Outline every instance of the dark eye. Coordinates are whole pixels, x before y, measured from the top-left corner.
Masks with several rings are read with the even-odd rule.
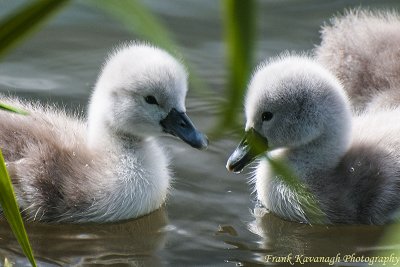
[[[155,97],[150,95],[145,97],[145,101],[149,104],[153,104],[158,105],[158,103]]]
[[[269,112],[264,112],[262,115],[262,121],[268,121],[272,119],[273,117],[273,113]]]

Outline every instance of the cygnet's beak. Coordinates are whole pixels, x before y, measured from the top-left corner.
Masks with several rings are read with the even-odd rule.
[[[178,137],[193,147],[199,149],[206,149],[208,145],[208,141],[207,136],[197,130],[194,125],[191,121],[189,117],[183,112],[178,112],[174,107],[168,114],[160,123],[163,128],[164,132],[171,134]]]
[[[226,168],[230,171],[237,173],[239,173],[259,155],[267,151],[268,149],[268,140],[260,134],[253,128],[250,128],[245,134],[243,139],[229,158],[227,162]]]

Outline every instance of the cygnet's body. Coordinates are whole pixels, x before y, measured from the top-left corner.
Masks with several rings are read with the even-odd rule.
[[[245,104],[246,114],[246,136],[227,162],[227,169],[239,172],[259,154],[263,154],[254,173],[255,186],[258,198],[268,209],[287,220],[310,223],[323,223],[384,224],[397,218],[400,205],[400,108],[367,113],[353,117],[348,99],[342,86],[335,76],[314,60],[303,56],[284,55],[279,58],[262,64],[255,73],[249,85]],[[318,209],[303,201],[303,196],[299,195],[288,182],[275,172],[266,158],[266,150],[272,161],[283,161],[315,199]],[[319,213],[318,207],[323,212],[322,217]]]
[[[164,203],[169,189],[171,177],[168,158],[164,150],[154,138],[166,132],[177,136],[196,148],[204,148],[208,144],[205,136],[198,132],[185,114],[185,100],[187,89],[187,75],[182,65],[166,52],[151,46],[136,43],[132,43],[116,50],[108,59],[98,80],[90,102],[87,123],[76,116],[69,116],[64,112],[53,108],[9,98],[0,98],[0,101],[27,110],[30,115],[24,116],[0,111],[0,142],[21,209],[25,218],[29,220],[51,222],[107,222],[139,217],[157,209]]]
[[[400,16],[396,12],[390,11],[381,11],[353,10],[348,12],[343,16],[339,16],[332,19],[330,24],[325,25],[321,32],[322,43],[315,49],[317,60],[321,63],[338,77],[347,92],[354,109],[357,112],[361,112],[366,109],[374,109],[389,108],[393,106],[397,106],[400,100]]]

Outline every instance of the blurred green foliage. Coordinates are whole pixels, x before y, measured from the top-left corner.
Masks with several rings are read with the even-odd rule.
[[[116,1],[102,0],[92,0],[83,2],[92,7],[98,8],[126,27],[126,29],[132,32],[143,40],[147,41],[164,49],[173,55],[181,59],[185,59],[179,50],[179,46],[172,34],[156,16],[145,6],[144,6],[140,0],[120,0]],[[205,83],[197,76],[195,67],[189,62],[184,62],[190,74],[189,78],[196,92],[203,95],[210,91]]]
[[[12,13],[0,22],[0,57],[4,56],[11,49],[15,46],[41,25],[53,14],[61,8],[69,0],[40,0],[36,1],[28,2],[25,6]]]
[[[252,67],[255,37],[255,6],[256,4],[254,0],[248,0],[244,1],[238,0],[224,0],[222,9],[225,25],[225,29],[227,53],[227,60],[228,78],[227,87],[225,93],[227,99],[227,103],[224,107],[224,111],[218,124],[219,130],[225,130],[237,126],[238,120],[238,112],[242,112],[242,104],[247,83],[249,79]]]
[[[274,173],[277,173],[283,182],[294,194],[297,198],[299,203],[304,211],[305,211],[305,215],[309,222],[313,224],[323,224],[327,222],[327,218],[325,213],[321,210],[320,205],[318,201],[315,197],[303,183],[299,179],[297,175],[289,168],[288,164],[284,162],[277,159],[273,159],[267,156],[267,159]]]
[[[91,0],[89,1],[83,2],[93,7],[99,8],[127,27],[127,29],[133,32],[141,38],[141,39],[146,40],[161,47],[175,55],[179,55],[178,51],[176,50],[178,46],[173,37],[166,27],[162,24],[160,20],[143,5],[140,0],[121,0],[117,1],[101,0]]]

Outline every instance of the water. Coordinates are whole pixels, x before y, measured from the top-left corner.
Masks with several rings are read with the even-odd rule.
[[[399,248],[399,242],[380,242],[389,228],[372,226],[310,226],[284,221],[270,214],[256,220],[251,211],[256,205],[252,188],[247,182],[246,174],[234,175],[225,170],[226,160],[240,138],[228,133],[220,140],[211,140],[210,148],[205,152],[192,149],[183,143],[172,138],[164,138],[172,156],[176,179],[169,200],[164,208],[138,220],[106,225],[51,225],[27,224],[35,254],[41,266],[74,265],[97,266],[103,265],[126,266],[253,266],[272,265],[271,256],[303,255],[333,257],[355,254],[367,256],[377,253],[389,254],[391,249]],[[119,24],[104,14],[78,2],[74,2],[35,35],[0,62],[0,92],[11,92],[21,97],[66,105],[67,109],[85,111],[87,101],[102,62],[110,48],[122,41],[136,38]],[[197,75],[208,84],[213,93],[211,97],[201,97],[192,90],[187,101],[189,115],[201,130],[209,130],[214,126],[219,110],[216,100],[222,100],[226,81],[225,54],[220,3],[214,0],[170,0],[166,1],[146,0],[146,4],[172,32],[181,46],[180,51],[197,70]],[[257,62],[285,50],[307,51],[320,41],[318,31],[321,24],[333,15],[349,7],[361,6],[400,8],[398,0],[355,1],[287,0],[259,1],[258,20]],[[17,266],[29,266],[4,220],[0,227],[0,263],[6,258]],[[1,2],[0,16],[4,16],[21,2]],[[334,266],[368,266],[368,262],[360,263],[348,262]],[[312,266],[328,266],[328,263],[317,263]],[[277,266],[286,265],[274,259]]]

